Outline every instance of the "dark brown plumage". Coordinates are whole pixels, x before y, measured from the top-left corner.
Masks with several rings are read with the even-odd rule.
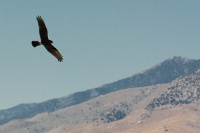
[[[62,60],[63,62],[63,57],[57,49],[52,45],[53,41],[48,39],[48,32],[44,22],[42,18],[40,17],[42,16],[39,16],[35,19],[37,19],[39,28],[39,32],[41,40],[41,42],[37,41],[32,41],[32,46],[35,47],[40,46],[38,45],[43,45],[47,50],[49,52],[61,62]]]

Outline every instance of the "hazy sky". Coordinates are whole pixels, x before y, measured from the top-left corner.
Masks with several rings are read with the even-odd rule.
[[[120,79],[125,78],[149,68],[165,60],[174,56],[181,56],[196,59],[200,58],[200,0],[41,0],[0,0],[0,36],[1,40],[0,57],[0,109],[9,108],[21,103],[28,103],[39,102],[50,99],[65,96],[75,92],[94,88]],[[42,15],[48,29],[50,39],[54,41],[53,45],[61,52],[64,57],[64,62],[59,62],[50,54],[46,50],[43,46],[33,48],[31,44],[31,40],[40,40],[38,30],[38,25],[36,19],[36,15]]]

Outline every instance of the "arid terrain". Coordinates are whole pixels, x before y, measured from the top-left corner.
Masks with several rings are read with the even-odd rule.
[[[169,84],[165,84],[152,86],[139,88],[132,88],[115,92],[105,95],[98,97],[94,99],[81,104],[62,109],[51,113],[43,113],[29,119],[19,120],[15,120],[8,123],[4,125],[0,126],[0,132],[5,133],[20,133],[24,132],[31,133],[86,133],[132,133],[157,133],[155,132],[164,133],[168,132],[171,133],[198,133],[200,129],[200,105],[196,103],[195,104],[191,103],[192,104],[179,105],[165,109],[160,109],[150,110],[144,109],[154,98],[167,91],[170,85],[177,83],[176,82]],[[118,120],[113,113],[118,111],[124,113],[123,117]]]
[[[199,133],[200,129],[200,69],[199,69],[187,74],[188,68],[184,67],[185,74],[168,83],[159,84],[142,87],[128,87],[130,88],[116,90],[114,87],[126,85],[131,81],[131,78],[100,87],[98,89],[94,89],[80,93],[76,93],[71,96],[44,102],[40,104],[20,105],[7,110],[2,111],[5,115],[0,116],[1,120],[8,120],[6,117],[12,118],[15,113],[19,116],[23,116],[23,112],[20,112],[21,110],[25,112],[27,117],[28,112],[34,113],[35,110],[41,109],[46,109],[47,111],[42,110],[40,113],[28,118],[14,119],[4,124],[0,125],[0,133]],[[156,73],[160,79],[167,78],[160,74],[161,70],[167,66],[161,68],[159,64],[158,66],[141,74],[134,76],[134,81],[139,81],[145,78],[144,82],[148,81],[155,82],[154,78],[146,78],[145,75],[152,75]],[[67,101],[68,99],[72,103],[81,102],[67,107],[63,107]],[[84,99],[80,102],[81,99],[86,97],[90,100]],[[108,93],[107,89],[113,90]],[[170,62],[166,64],[174,64]],[[177,69],[174,71],[178,73]],[[33,108],[34,112],[30,109]],[[160,67],[158,72],[157,70]]]
[[[65,132],[75,132],[79,129],[81,129],[77,132],[93,132],[92,130],[99,130],[100,127],[108,125],[113,123],[113,121],[117,121],[118,119],[128,118],[130,114],[138,110],[143,109],[156,95],[157,97],[166,90],[169,85],[170,84],[158,85],[146,87],[138,88],[132,88],[123,90],[100,96],[92,100],[85,102],[81,104],[69,107],[50,113],[44,113],[37,115],[33,118],[21,120],[15,120],[1,126],[0,127],[0,131],[6,133],[11,133],[28,132],[32,133],[51,132]],[[91,129],[88,131],[83,131],[82,127],[87,127],[87,129]],[[122,116],[120,118],[120,113]]]
[[[163,110],[148,111],[143,109],[139,109],[133,112],[132,114],[125,118],[116,122],[106,124],[102,124],[98,126],[96,126],[93,124],[83,124],[69,128],[65,130],[61,127],[52,130],[50,133],[56,133],[58,132],[63,133],[67,132],[74,133],[81,133],[79,132],[88,133],[140,133],[199,133],[200,127],[200,105],[192,104],[190,105],[185,105]]]

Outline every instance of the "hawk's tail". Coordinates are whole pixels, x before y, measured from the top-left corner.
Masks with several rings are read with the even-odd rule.
[[[35,47],[40,45],[42,44],[38,41],[32,41],[32,46]]]

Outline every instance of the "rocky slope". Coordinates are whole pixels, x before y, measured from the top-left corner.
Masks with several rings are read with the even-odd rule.
[[[176,106],[176,107],[163,110],[155,110],[152,112],[142,109],[137,110],[125,118],[121,120],[110,123],[102,124],[98,126],[96,126],[92,124],[83,124],[75,126],[65,129],[61,126],[56,127],[47,133],[63,133],[67,132],[74,133],[124,133],[199,133],[200,127],[200,121],[199,123],[200,115],[200,105],[192,104],[188,104],[186,105],[180,106]]]
[[[147,104],[147,109],[163,108],[167,108],[172,107],[178,105],[180,105],[192,103],[199,103],[200,101],[200,70],[198,70],[193,73],[189,75],[179,78],[174,82],[172,84],[170,88],[168,88],[168,90],[159,97],[154,99],[148,106]]]
[[[60,109],[78,104],[79,104],[97,97],[103,95],[116,91],[129,88],[140,87],[158,84],[171,82],[173,80],[181,76],[189,74],[200,68],[200,60],[195,60],[178,57],[173,57],[175,58],[169,59],[167,60],[154,67],[143,72],[121,80],[108,84],[104,85],[100,87],[80,92],[75,93],[68,96],[56,99],[49,100],[41,103],[27,104],[22,104],[9,109],[3,110],[0,111],[0,125],[8,122],[15,119],[21,119],[30,118],[38,114],[45,112],[53,112],[59,109]],[[120,118],[123,118],[125,115],[122,110]],[[111,119],[107,121],[112,121],[116,119],[117,118],[109,118]],[[118,114],[120,112],[114,112],[113,116],[114,115]]]
[[[96,127],[106,123],[111,123],[120,120],[122,120],[130,115],[134,111],[141,108],[145,108],[148,103],[153,100],[154,97],[159,97],[159,95],[165,92],[169,86],[169,83],[164,85],[158,85],[146,87],[138,88],[134,88],[126,89],[107,94],[108,95],[103,95],[83,103],[65,108],[49,113],[48,112],[36,115],[37,116],[27,119],[15,120],[1,126],[0,127],[0,132],[7,133],[20,133],[24,132],[37,133],[44,133],[51,132],[57,128],[57,127],[62,128],[63,131],[67,132],[68,129],[72,127],[84,124],[91,124]]]
[[[200,111],[199,96],[200,70],[199,69],[191,74],[181,77],[169,83],[143,87],[125,89],[117,91],[97,97],[86,102],[49,113],[47,112],[28,119],[16,120],[0,126],[0,132],[7,133],[19,133],[23,132],[36,133],[63,133],[67,132],[74,133],[100,133],[104,132],[115,133],[129,133],[136,132],[151,133],[158,132],[162,133],[166,132],[179,133],[185,133],[189,132],[194,133],[198,133],[200,129],[200,118],[199,109]]]

